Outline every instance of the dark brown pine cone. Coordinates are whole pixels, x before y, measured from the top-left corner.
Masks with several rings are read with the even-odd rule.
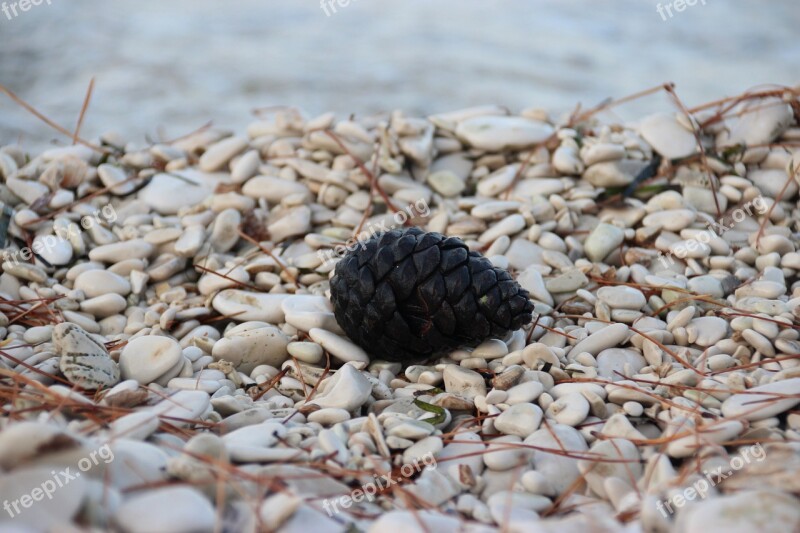
[[[374,236],[351,251],[336,265],[335,274],[331,281],[331,298],[337,321],[350,338],[376,358],[408,362],[414,362],[464,346],[475,346],[491,336],[501,338],[531,321],[533,308],[527,292],[504,270],[493,266],[490,261],[477,252],[471,252],[461,239],[413,228],[391,231]]]

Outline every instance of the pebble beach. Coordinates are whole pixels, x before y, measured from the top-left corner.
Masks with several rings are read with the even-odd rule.
[[[207,126],[164,143],[130,142],[115,132],[30,154],[20,144],[0,147],[0,227],[5,243],[0,281],[0,528],[9,531],[269,531],[662,532],[797,531],[800,527],[800,375],[799,90],[763,89],[694,107],[643,115],[633,122],[598,119],[614,102],[561,115],[533,107],[513,114],[501,106],[480,106],[421,117],[399,111],[351,118],[281,107],[262,114],[241,132]],[[336,322],[330,300],[330,280],[343,248],[382,230],[405,225],[460,238],[518,281],[534,302],[533,322],[507,336],[410,366],[387,360],[350,342]]]

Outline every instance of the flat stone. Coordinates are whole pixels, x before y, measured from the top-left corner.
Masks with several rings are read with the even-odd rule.
[[[597,297],[613,309],[623,309],[640,310],[646,303],[646,298],[642,292],[632,287],[621,285],[616,286],[604,286],[597,290]]]
[[[467,119],[459,123],[456,129],[456,135],[475,148],[492,151],[500,151],[506,149],[521,149],[542,142],[553,134],[553,127],[545,122],[518,117],[496,116],[480,116]]]
[[[109,355],[106,349],[79,326],[71,323],[61,323],[54,326],[52,340],[55,354],[60,357],[60,368],[65,377],[72,383],[88,390],[93,390],[112,386],[118,383],[120,378],[120,371],[118,365]]]
[[[648,364],[643,355],[632,349],[608,348],[596,355],[598,376],[613,381],[619,381],[630,377],[637,373]]]
[[[320,386],[317,394],[311,402],[323,408],[339,408],[351,412],[361,407],[371,395],[373,385],[357,369],[350,364],[345,364],[331,377],[327,378]]]
[[[729,328],[728,324],[724,319],[717,317],[699,317],[693,319],[686,327],[689,342],[705,347],[711,346],[723,339],[728,335]]]
[[[115,293],[126,297],[131,291],[131,285],[129,281],[123,277],[106,270],[87,270],[78,275],[74,282],[74,288],[83,291],[88,298],[94,298],[109,293]]]
[[[600,262],[614,250],[617,249],[624,240],[624,232],[621,228],[605,223],[599,223],[587,238],[584,244],[584,249],[587,257],[594,262]]]
[[[693,133],[680,124],[676,118],[675,114],[657,113],[644,118],[639,125],[639,133],[659,154],[668,159],[684,158],[697,152],[697,142]]]
[[[225,360],[233,364],[238,371],[248,374],[259,365],[268,365],[279,368],[288,357],[287,347],[289,339],[279,328],[265,322],[249,321],[238,325],[226,331],[224,337],[215,342],[212,351],[213,360]]]
[[[536,472],[540,473],[547,479],[555,494],[560,494],[567,490],[580,475],[578,467],[578,459],[573,456],[583,453],[588,449],[586,442],[579,432],[572,427],[556,424],[552,424],[538,430],[524,440],[524,444],[535,447],[532,452],[531,459]],[[556,452],[562,451],[572,452],[573,458]]]
[[[797,499],[789,494],[768,490],[747,490],[709,499],[700,504],[689,506],[679,515],[680,530],[686,533],[746,533],[754,531],[773,531],[782,530],[787,532],[800,530],[800,509],[797,504]]]
[[[581,341],[572,348],[571,353],[578,354],[582,352],[587,352],[595,355],[608,348],[616,347],[620,344],[627,338],[630,331],[629,327],[624,324],[612,324],[604,327]]]
[[[451,364],[446,366],[443,372],[444,385],[446,391],[472,400],[477,395],[486,395],[486,387],[484,379],[479,373],[462,367],[458,365]]]
[[[313,328],[308,332],[312,340],[320,345],[332,355],[343,362],[348,362],[369,363],[369,356],[364,350],[346,338],[326,330],[318,328]]]
[[[212,307],[221,314],[230,317],[234,320],[242,322],[251,321],[258,321],[276,324],[283,322],[285,317],[281,307],[282,302],[291,295],[287,294],[257,293],[237,289],[227,289],[220,292],[212,299]]]
[[[183,356],[180,344],[173,339],[163,336],[148,335],[135,338],[128,342],[119,357],[120,367],[123,379],[132,379],[143,385],[152,383],[171,371],[179,364],[183,367]]]
[[[789,379],[770,383],[749,389],[745,392],[732,395],[722,403],[722,414],[727,418],[740,418],[751,421],[761,420],[775,416],[792,408],[800,402],[800,397],[796,396],[800,388],[800,378]],[[776,395],[793,395],[796,397],[781,397]]]
[[[537,405],[530,403],[519,403],[511,406],[494,419],[494,425],[497,430],[506,435],[516,435],[523,438],[527,437],[539,428],[543,415],[542,409]]]
[[[213,531],[216,523],[216,512],[208,499],[195,489],[183,486],[150,489],[137,493],[129,497],[114,513],[114,521],[120,529],[126,533],[146,533],[154,531],[196,533]]]

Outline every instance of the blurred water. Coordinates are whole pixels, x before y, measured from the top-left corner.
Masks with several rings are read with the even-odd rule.
[[[96,90],[82,131],[85,137],[116,129],[135,141],[180,135],[212,119],[219,125],[241,129],[250,119],[253,107],[292,103],[311,112],[367,113],[401,108],[413,113],[428,113],[494,102],[516,110],[532,106],[569,111],[578,101],[589,107],[608,97],[619,97],[665,81],[676,81],[679,94],[689,105],[740,92],[759,83],[797,84],[800,74],[800,3],[796,0],[704,0],[662,21],[652,0],[560,0],[556,1],[474,0],[354,0],[327,16],[316,0],[244,0],[223,3],[218,0],[51,0],[9,19],[0,11],[0,81],[68,129],[74,128],[89,79],[96,77]],[[20,140],[31,149],[62,138],[0,95],[0,143]],[[624,117],[667,102],[663,97],[618,111]]]

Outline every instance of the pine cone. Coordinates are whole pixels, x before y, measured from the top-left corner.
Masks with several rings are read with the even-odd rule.
[[[343,257],[336,267],[331,283],[331,298],[337,322],[351,339],[377,358],[407,362],[414,362],[464,346],[475,346],[489,337],[502,337],[531,321],[533,308],[527,292],[506,271],[496,267],[478,252],[471,252],[461,239],[413,228],[394,230],[374,236]]]

